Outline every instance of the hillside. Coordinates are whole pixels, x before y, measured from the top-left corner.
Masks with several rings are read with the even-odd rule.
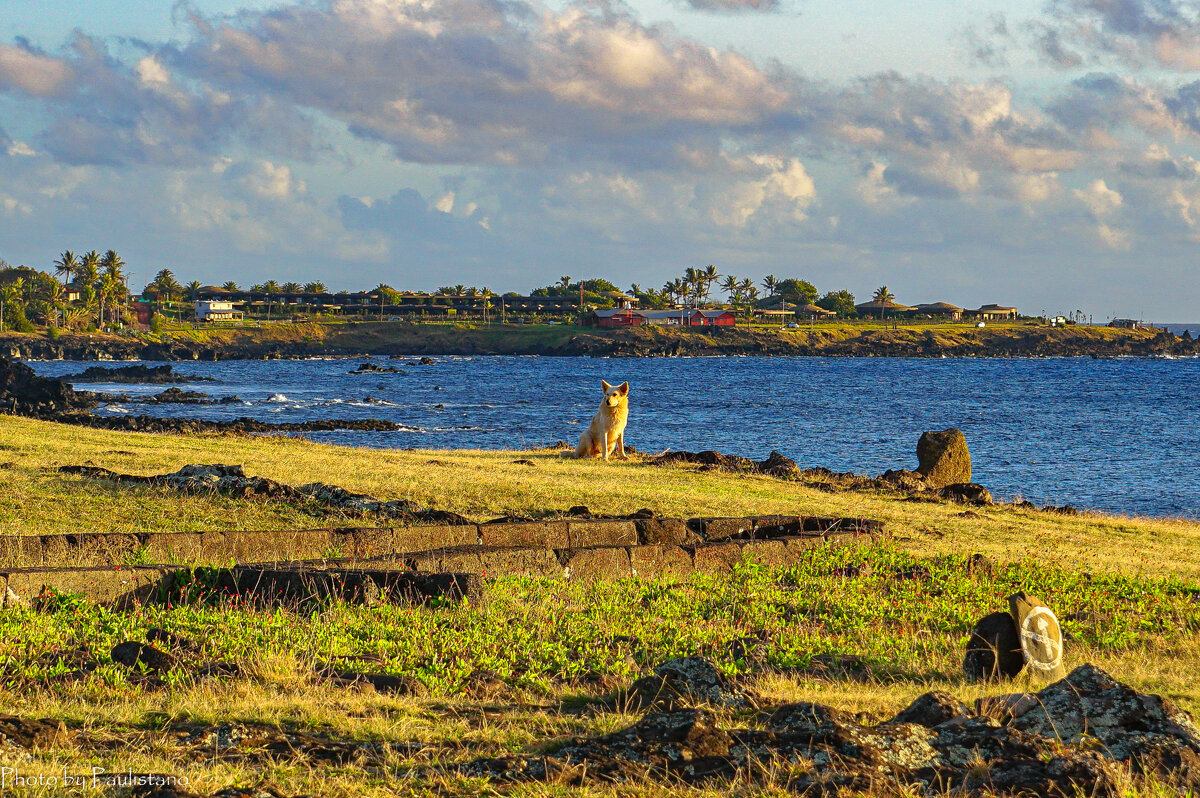
[[[707,332],[660,327],[602,330],[561,325],[454,325],[395,322],[353,322],[330,324],[315,323],[179,329],[157,335],[119,336],[96,334],[64,334],[55,341],[44,335],[0,334],[0,353],[11,357],[82,360],[113,359],[172,360],[418,354],[441,355],[524,355],[616,357],[753,355],[789,356],[960,357],[1120,356],[1185,355],[1200,353],[1200,342],[1156,331],[1086,327],[1048,327],[1001,324],[980,329],[966,325],[916,325],[890,329],[868,324],[822,324],[802,329],[716,328]]]

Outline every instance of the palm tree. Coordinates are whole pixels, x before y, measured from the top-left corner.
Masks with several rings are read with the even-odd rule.
[[[100,265],[105,274],[110,274],[116,279],[118,283],[123,283],[124,277],[123,269],[126,265],[115,250],[109,248],[101,259]]]
[[[715,265],[709,264],[702,273],[702,278],[704,282],[704,291],[705,301],[707,302],[710,294],[712,285],[717,281],[720,275]]]
[[[736,304],[741,295],[740,284],[737,277],[727,274],[721,284],[722,289],[728,294],[731,302]]]
[[[61,275],[63,279],[63,286],[67,285],[77,270],[79,264],[76,256],[74,252],[70,250],[66,250],[54,264],[56,274]]]
[[[774,275],[766,275],[762,282],[762,287],[768,292],[768,296],[774,296],[777,290],[779,282]]]
[[[278,282],[272,279],[263,283],[261,287],[264,292],[271,294],[280,292],[281,288]]]
[[[290,281],[284,283],[281,287],[281,291],[284,293],[300,293],[302,290],[302,286],[298,282]]]
[[[322,294],[327,293],[327,287],[323,282],[317,281],[311,281],[303,285],[303,292],[308,293]]]
[[[189,300],[194,301],[199,298],[201,288],[203,287],[199,280],[194,280],[185,285],[186,295]]]
[[[94,286],[98,283],[100,274],[101,258],[100,254],[95,250],[91,250],[83,255],[82,259],[76,271],[77,277],[77,282],[84,286]]]
[[[873,300],[881,304],[880,313],[881,320],[885,317],[887,304],[894,300],[895,296],[892,292],[890,292],[888,286],[885,285],[877,288],[873,295]]]
[[[227,291],[235,292],[240,290],[238,283],[231,281],[227,281],[221,285],[221,288]]]
[[[564,294],[568,290],[569,290],[572,278],[568,276],[560,276],[558,285],[561,289]]]
[[[100,313],[100,326],[103,327],[105,323],[107,306],[110,299],[118,295],[121,290],[121,282],[112,274],[106,273],[101,276],[99,283]]]

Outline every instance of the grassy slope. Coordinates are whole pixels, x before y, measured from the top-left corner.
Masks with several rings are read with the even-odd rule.
[[[773,326],[740,327],[712,336],[693,330],[650,327],[611,331],[556,325],[407,324],[371,321],[354,323],[321,323],[220,326],[191,326],[169,329],[161,336],[143,333],[140,343],[154,343],[167,339],[199,348],[210,347],[259,352],[278,347],[290,351],[356,353],[556,353],[591,346],[588,351],[601,352],[609,340],[623,342],[622,354],[632,351],[667,352],[681,351],[735,354],[739,352],[813,353],[813,348],[844,354],[849,346],[855,354],[922,352],[930,336],[940,349],[961,355],[1008,351],[1011,341],[1036,341],[1048,352],[1064,345],[1083,353],[1096,346],[1145,343],[1157,335],[1152,331],[1093,327],[1048,328],[1013,324],[993,324],[981,330],[964,323],[911,324],[893,330],[879,323],[824,323],[785,331]],[[58,343],[67,348],[102,345],[106,341],[128,348],[131,340],[94,334],[65,334]],[[0,334],[0,347],[42,339],[42,335]]]
[[[550,452],[417,452],[352,450],[287,439],[160,436],[86,430],[0,416],[0,532],[15,533],[310,526],[314,521],[291,507],[214,498],[181,498],[157,489],[115,488],[53,472],[60,464],[87,463],[149,475],[194,462],[240,462],[250,472],[293,483],[324,480],[387,498],[404,497],[477,517],[586,504],[595,511],[628,512],[646,506],[677,515],[786,512],[866,515],[887,521],[896,543],[860,553],[818,552],[789,572],[747,569],[734,577],[698,576],[680,583],[634,582],[596,588],[552,582],[503,581],[480,606],[435,611],[334,609],[314,615],[149,607],[129,614],[66,606],[56,613],[0,613],[1,702],[11,714],[64,718],[110,744],[78,742],[39,756],[25,767],[51,773],[101,766],[188,774],[197,790],[266,781],[288,794],[495,794],[484,784],[397,781],[396,775],[415,763],[537,749],[548,739],[610,731],[631,721],[619,712],[575,713],[571,697],[596,691],[573,680],[589,675],[620,685],[666,657],[698,652],[712,656],[774,701],[814,700],[885,716],[929,689],[945,689],[966,699],[1014,688],[966,685],[958,674],[962,643],[974,617],[1003,606],[1003,597],[1020,588],[1039,593],[1071,621],[1070,665],[1092,660],[1143,690],[1160,692],[1199,712],[1200,607],[1170,574],[1194,584],[1200,577],[1200,526],[1181,522],[1094,516],[1069,517],[1007,508],[980,509],[981,518],[961,518],[961,506],[907,502],[890,495],[822,492],[770,479],[622,463],[574,462]],[[368,772],[353,766],[315,771],[300,763],[204,762],[157,737],[155,730],[177,723],[218,724],[232,721],[314,731],[339,739],[429,743],[429,750]],[[241,663],[245,677],[213,682],[179,677],[164,691],[133,687],[106,654],[115,641],[142,638],[150,626],[162,626],[202,642],[207,658]],[[369,669],[416,674],[432,689],[430,699],[400,699],[311,683],[313,664],[337,660],[362,668],[365,654]],[[788,672],[820,652],[860,654],[870,661],[874,678],[864,683]],[[52,677],[79,646],[90,651],[102,668],[82,683],[62,685]],[[759,632],[767,638],[763,662],[731,661],[721,654],[724,641]],[[974,550],[988,552],[1003,565],[994,579],[967,579],[962,560]],[[932,583],[891,581],[885,570],[918,560],[935,572]],[[849,557],[874,563],[875,575],[857,580],[830,578],[827,571]],[[650,795],[677,791],[637,785],[595,794]],[[500,688],[480,689],[471,675],[482,669],[499,674]],[[516,794],[575,794],[556,787],[517,788]],[[616,641],[639,638],[635,649]]]

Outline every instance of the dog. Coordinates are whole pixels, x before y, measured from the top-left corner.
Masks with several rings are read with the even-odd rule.
[[[624,447],[624,432],[628,417],[628,403],[629,383],[625,382],[618,386],[613,386],[602,380],[603,399],[599,410],[592,420],[588,429],[581,434],[574,458],[602,456],[607,462],[615,449],[620,459],[627,459]]]

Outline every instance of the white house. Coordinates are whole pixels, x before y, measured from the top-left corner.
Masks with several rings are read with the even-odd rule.
[[[243,318],[243,311],[235,310],[233,301],[209,300],[197,300],[195,304],[195,317],[199,321],[239,320]]]

